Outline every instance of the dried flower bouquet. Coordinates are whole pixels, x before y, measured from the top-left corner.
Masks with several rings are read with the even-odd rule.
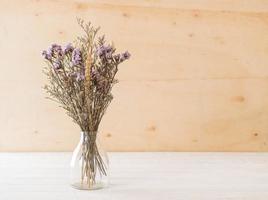
[[[86,23],[82,20],[78,18],[78,23],[84,31],[85,34],[75,40],[74,45],[69,44],[62,48],[59,44],[54,44],[47,50],[42,53],[47,64],[44,71],[48,79],[48,83],[44,88],[50,97],[48,98],[59,103],[60,105],[80,128],[84,135],[82,147],[82,151],[81,182],[86,182],[89,188],[94,184],[97,171],[103,175],[107,175],[107,167],[100,154],[96,142],[99,124],[109,104],[113,98],[111,91],[114,84],[117,83],[115,76],[118,70],[118,65],[130,57],[128,51],[120,54],[116,54],[116,50],[114,46],[105,42],[105,37],[97,35],[99,28],[94,28],[90,23]]]

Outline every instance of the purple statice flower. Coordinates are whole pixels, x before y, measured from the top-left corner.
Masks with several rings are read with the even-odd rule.
[[[49,56],[50,54],[51,58],[53,54],[53,50],[52,47],[50,47],[47,52]]]
[[[46,57],[45,56],[47,55],[47,51],[45,50],[42,51],[42,56]]]
[[[60,45],[56,44],[52,44],[51,47],[54,51],[61,51],[62,49],[62,47]]]
[[[111,53],[113,51],[113,47],[110,45],[109,45],[105,47],[106,53]]]
[[[51,54],[50,54],[45,50],[42,52],[42,56],[47,60],[51,60],[52,58]]]
[[[76,48],[75,48],[72,53],[72,64],[75,65],[81,65],[82,63],[82,54],[80,50]]]
[[[63,51],[65,55],[69,53],[72,53],[74,49],[74,48],[70,42],[69,44],[68,44],[64,47]]]
[[[56,60],[53,64],[53,68],[56,70],[58,70],[62,68],[62,63],[58,60]]]
[[[61,55],[63,55],[62,48],[60,45],[56,44],[52,44],[51,46],[51,50],[50,50],[53,55],[63,56]]]
[[[73,72],[69,74],[69,78],[70,77],[74,79],[78,82],[83,81],[85,78],[85,76],[83,72]]]
[[[82,73],[76,73],[76,81],[79,82],[84,80],[85,79],[85,75]]]
[[[124,54],[123,52],[123,56],[125,59],[129,59],[131,55],[127,50]]]
[[[91,73],[90,74],[93,81],[97,81],[97,83],[100,79],[100,75],[98,71],[94,69],[91,69]]]
[[[125,60],[130,58],[131,55],[130,54],[128,51],[125,52],[120,55],[120,57],[119,61],[121,62],[125,61]]]
[[[102,45],[98,47],[97,50],[97,55],[99,56],[103,56],[105,52],[105,47]]]
[[[68,76],[74,79],[76,78],[76,72],[72,72],[68,73]]]
[[[94,82],[94,86],[95,85],[97,90],[100,91],[105,92],[107,89],[107,81],[101,77],[100,71],[99,73],[97,70],[92,70],[91,73],[92,81]]]
[[[117,54],[113,56],[114,60],[117,62],[119,62],[120,58],[120,54]]]
[[[111,52],[106,54],[106,59],[112,59],[112,57],[113,57]]]
[[[113,48],[111,45],[106,46],[102,45],[98,47],[97,51],[97,55],[101,58],[104,59],[102,58],[110,59],[112,58],[112,54],[114,49]]]

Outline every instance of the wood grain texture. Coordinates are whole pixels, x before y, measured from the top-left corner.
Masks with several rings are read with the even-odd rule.
[[[43,61],[39,53],[53,42],[64,44],[74,39],[81,31],[76,23],[76,17],[81,17],[101,26],[108,39],[113,40],[119,51],[127,49],[132,53],[132,58],[121,66],[118,76],[120,82],[114,89],[114,99],[100,127],[100,132],[105,146],[112,151],[268,151],[268,0],[241,1],[225,0],[221,1],[151,0],[130,1],[116,0],[85,1],[19,0],[12,1],[2,0],[0,4],[0,64],[1,68],[0,79],[0,123],[1,127],[0,140],[0,151],[68,151],[73,149],[79,138],[79,130],[56,104],[44,99],[45,95],[41,88],[46,81],[42,71]]]
[[[113,153],[109,154],[111,166],[110,169],[110,187],[102,190],[90,191],[81,191],[73,189],[69,185],[69,169],[70,153],[0,153],[0,184],[1,200],[12,200],[16,199],[25,200],[33,199],[46,200],[86,200],[90,199],[101,200],[160,200],[164,199],[175,200],[243,200],[268,200],[268,170],[267,166],[268,162],[268,153]]]

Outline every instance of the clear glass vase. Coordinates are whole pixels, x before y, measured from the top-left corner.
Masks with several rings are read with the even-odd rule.
[[[98,140],[97,132],[81,132],[80,140],[73,153],[70,165],[71,165],[71,186],[77,189],[84,190],[91,190],[100,189],[108,186],[109,182],[109,163],[108,156],[105,150],[101,146]]]

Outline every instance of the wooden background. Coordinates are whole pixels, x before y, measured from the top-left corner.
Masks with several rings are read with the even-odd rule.
[[[41,87],[46,81],[42,71],[44,64],[40,53],[52,43],[57,42],[64,44],[74,39],[81,32],[76,22],[76,17],[81,17],[101,26],[108,38],[114,41],[120,52],[128,48],[133,57],[121,66],[118,76],[120,82],[113,90],[115,97],[104,118],[100,129],[102,140],[107,148],[112,151],[268,151],[268,0],[127,0],[90,0],[86,1],[56,0],[0,0],[0,103],[0,151],[68,151],[73,149],[79,137],[79,130],[56,104],[45,99],[45,95]]]

